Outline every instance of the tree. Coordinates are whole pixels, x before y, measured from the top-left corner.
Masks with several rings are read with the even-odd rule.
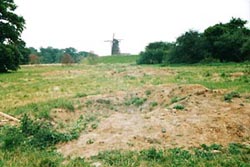
[[[25,47],[25,43],[23,41],[22,44],[18,45],[18,48],[21,54],[21,57],[20,64],[29,64],[29,56],[31,53],[30,49]]]
[[[0,72],[6,72],[9,70],[17,70],[21,61],[22,57],[22,53],[20,49],[24,48],[25,43],[22,41],[20,37],[22,32],[24,28],[25,21],[23,17],[16,15],[14,12],[17,7],[13,0],[1,0],[0,3]]]
[[[206,43],[205,42],[203,38],[202,34],[196,31],[191,30],[189,31],[177,38],[176,42],[170,54],[170,56],[167,60],[171,63],[197,63],[201,61],[207,54],[204,48]]]
[[[67,65],[74,63],[74,61],[70,54],[65,53],[62,58],[61,63]]]
[[[250,61],[250,37],[243,45],[241,49],[241,53],[243,56],[243,60],[245,61],[249,60],[247,61]]]
[[[205,38],[208,43],[208,47],[207,48],[211,55],[215,58],[220,60],[221,61],[230,61],[239,62],[244,61],[244,55],[241,53],[245,53],[240,50],[250,37],[250,30],[245,27],[246,21],[240,19],[232,18],[229,23],[221,24],[223,23],[217,24],[215,25],[210,27],[205,30],[204,35]]]
[[[74,62],[80,62],[80,60],[78,58],[78,53],[76,49],[72,47],[67,48],[63,49],[63,51],[65,54],[69,54]]]
[[[140,53],[140,56],[138,60],[137,59],[137,64],[158,64],[162,63],[167,55],[169,50],[171,49],[172,45],[171,43],[161,42],[154,42],[147,45],[145,51]]]
[[[39,61],[39,56],[35,54],[34,55],[33,53],[29,55],[29,63],[32,64],[39,64],[40,60]]]
[[[40,50],[41,62],[46,64],[59,63],[61,62],[61,58],[63,54],[63,50],[51,47],[46,47],[48,48],[40,48]]]

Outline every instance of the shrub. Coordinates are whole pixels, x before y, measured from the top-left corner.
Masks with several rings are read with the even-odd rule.
[[[159,104],[156,102],[152,102],[151,101],[150,106],[155,107]]]
[[[145,52],[141,52],[139,56],[139,59],[137,60],[137,64],[159,64],[163,63],[168,52],[172,46],[172,44],[171,43],[161,42],[154,42],[152,43],[151,43],[147,46],[146,47]]]
[[[151,95],[151,91],[150,90],[146,90],[145,93],[147,96]]]
[[[15,127],[5,127],[1,129],[0,140],[0,145],[2,149],[8,150],[12,150],[23,143],[25,139],[25,137],[22,133],[20,129],[14,126]]]
[[[140,153],[145,160],[152,161],[150,160],[157,161],[163,161],[164,159],[164,155],[162,150],[159,150],[159,151],[154,148],[149,148],[151,149],[145,150],[140,151]]]
[[[79,98],[86,97],[88,95],[84,93],[77,93],[75,96],[75,98]]]
[[[96,102],[102,104],[110,105],[111,103],[111,101],[110,100],[102,99],[97,99]]]
[[[179,104],[176,105],[172,108],[179,110],[183,110],[185,107],[183,105]]]
[[[132,104],[138,107],[139,106],[143,104],[147,99],[145,98],[134,97],[132,98],[124,103],[126,104],[124,105],[132,105]]]
[[[56,131],[50,123],[42,121],[39,120],[35,121],[31,119],[25,114],[22,118],[20,127],[6,127],[2,129],[1,130],[0,136],[1,142],[1,148],[11,150],[18,147],[19,146],[31,146],[36,148],[43,149],[48,147],[53,146],[59,142],[64,142],[69,141],[75,139],[79,137],[81,131],[86,128],[87,124],[93,119],[88,120],[88,117],[84,119],[83,118],[78,120],[77,123],[73,129],[68,133],[61,133]]]
[[[237,92],[233,92],[235,91],[229,93],[225,95],[224,96],[224,100],[228,102],[232,102],[230,101],[234,98],[240,98],[241,97],[239,93]]]
[[[163,61],[165,54],[164,50],[158,49],[154,50],[150,50],[143,52],[140,53],[140,57],[137,61],[137,64],[161,64]]]

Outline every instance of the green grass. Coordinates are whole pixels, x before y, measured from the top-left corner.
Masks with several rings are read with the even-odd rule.
[[[169,66],[165,67],[153,66],[137,66],[124,63],[125,64],[108,64],[86,65],[60,66],[61,65],[47,66],[23,66],[20,71],[6,74],[0,74],[0,111],[14,113],[9,111],[31,103],[36,103],[45,102],[61,98],[83,97],[87,95],[103,94],[121,90],[128,91],[146,85],[157,85],[173,83],[176,84],[200,84],[211,89],[226,89],[241,93],[250,93],[250,72],[248,64],[202,65],[189,66],[185,65],[181,66]],[[112,56],[113,57],[100,58],[109,63],[110,59],[118,63],[119,61],[113,59],[122,59],[127,56],[120,57]],[[244,75],[236,77],[230,77],[235,73],[239,73],[240,72],[244,74]],[[147,71],[155,71],[169,71],[172,73],[164,72],[147,73]]]
[[[39,120],[51,121],[51,111],[57,108],[72,112],[76,110],[75,105],[83,98],[87,96],[113,93],[119,91],[132,92],[136,89],[147,85],[176,84],[180,85],[187,84],[200,84],[210,89],[226,89],[230,92],[236,92],[242,96],[250,93],[250,65],[245,63],[238,64],[234,63],[205,65],[174,65],[162,67],[157,65],[151,66],[147,65],[141,66],[136,66],[135,63],[137,56],[112,56],[108,57],[99,57],[97,65],[87,65],[83,64],[68,66],[53,65],[43,66],[23,66],[19,71],[6,74],[0,74],[0,111],[8,113],[17,117],[27,114]],[[101,153],[97,156],[87,160],[83,158],[66,158],[56,152],[52,144],[48,148],[46,144],[44,149],[40,149],[35,146],[30,146],[23,144],[19,146],[20,143],[28,143],[32,141],[34,136],[38,136],[42,133],[47,134],[47,137],[56,136],[60,133],[48,126],[48,131],[38,131],[31,136],[22,135],[23,131],[18,128],[12,127],[0,127],[0,133],[2,137],[0,141],[0,167],[6,166],[89,166],[93,162],[100,162],[105,166],[249,166],[250,162],[250,155],[249,146],[243,146],[239,144],[232,144],[225,148],[213,146],[205,146],[189,151],[181,149],[161,150],[151,149],[139,151],[108,151]],[[88,124],[93,129],[99,128],[96,122],[97,116],[85,115],[71,125],[72,133],[67,133],[68,140],[78,137],[80,132],[84,130]],[[136,107],[141,107],[148,99],[135,95],[126,100],[126,104]],[[103,98],[94,101],[88,100],[81,102],[90,107],[96,103],[103,105],[112,106],[112,101]],[[16,146],[12,149],[4,149],[3,141],[12,142],[14,137]],[[236,94],[229,93],[225,95],[225,100],[235,98]],[[181,101],[184,97],[174,97],[170,101],[174,103]],[[147,90],[143,95],[147,97],[152,96],[151,91]],[[152,107],[158,106],[158,102],[150,102]],[[9,135],[5,133],[4,128],[10,128]],[[220,153],[213,153],[214,149],[218,149]],[[242,73],[242,75],[236,76],[232,76],[236,73]],[[11,133],[13,138],[7,138]]]
[[[244,93],[249,93],[250,91],[250,77],[249,68],[250,66],[248,64],[244,64],[228,63],[229,64],[203,65],[196,65],[190,66],[192,65],[186,66],[187,65],[181,66],[172,66],[168,67],[171,69],[175,69],[178,73],[174,78],[172,78],[171,82],[175,83],[184,84],[199,84],[203,85],[208,88],[213,89],[227,89],[236,91]],[[235,73],[240,73],[244,73],[244,75],[236,77],[234,77],[236,78],[229,76],[234,74]]]
[[[66,166],[64,167],[85,166],[90,166],[95,162],[99,162],[105,167],[112,166],[116,167],[120,166],[127,167],[152,166],[159,166],[186,167],[193,166],[200,167],[209,166],[224,167],[239,166],[248,167],[250,162],[250,150],[249,146],[233,143],[225,147],[220,146],[215,144],[209,146],[203,145],[199,148],[195,148],[190,151],[184,149],[178,148],[173,149],[159,150],[152,148],[146,150],[136,151],[123,151],[117,150],[101,152],[96,156],[89,158],[91,159],[77,158],[66,158],[52,150],[51,151],[41,150],[36,149],[31,147],[20,148],[10,151],[0,151],[0,166],[27,167],[51,166],[55,167]]]
[[[219,145],[214,144],[210,146],[203,145],[199,148],[194,148],[193,150],[189,151],[179,148],[163,150],[157,150],[153,148],[147,150],[143,150],[138,152],[134,151],[118,151],[120,150],[112,151],[107,151],[99,153],[100,154],[92,159],[97,160],[104,163],[104,166],[115,166],[113,167],[120,166],[128,167],[135,166],[170,166],[177,167],[181,166],[184,167],[195,166],[199,167],[208,166],[218,166],[216,167],[225,166],[249,166],[250,160],[250,147],[238,144],[231,144],[227,147],[224,148]]]
[[[98,57],[97,62],[100,63],[109,64],[120,63],[125,64],[123,63],[135,64],[137,59],[140,57],[137,55],[130,55],[126,56],[122,55],[118,55],[116,56],[108,56]]]
[[[20,115],[27,114],[32,115],[38,118],[41,118],[50,119],[50,113],[52,109],[63,109],[70,112],[74,112],[75,108],[74,107],[73,100],[62,98],[57,98],[59,99],[51,100],[50,100],[46,102],[32,103],[19,107],[18,107],[15,109],[13,109],[13,108],[8,111],[8,109],[6,112],[13,115]]]

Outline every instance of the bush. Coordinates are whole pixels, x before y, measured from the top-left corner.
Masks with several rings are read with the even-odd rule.
[[[43,149],[54,145],[60,142],[64,142],[72,140],[78,138],[81,131],[86,128],[86,122],[90,122],[91,121],[81,119],[78,120],[76,126],[68,133],[61,133],[56,131],[50,123],[42,121],[39,120],[35,121],[31,119],[25,114],[22,118],[20,127],[5,127],[1,130],[0,137],[1,141],[0,145],[2,149],[6,149],[11,150],[20,146],[30,146],[36,148]],[[83,123],[81,122],[86,121]]]
[[[155,49],[157,50],[149,50],[145,52],[141,52],[140,54],[140,58],[137,60],[137,64],[161,64],[163,61],[165,54],[165,52],[164,51],[160,49]]]
[[[233,92],[235,91],[229,93],[225,95],[224,96],[224,100],[228,102],[232,102],[230,101],[234,98],[240,98],[241,97],[239,93],[237,92]]]
[[[186,107],[182,106],[184,105],[178,104],[173,107],[173,108],[177,110],[182,110]]]
[[[149,148],[151,149],[141,151],[140,153],[145,160],[151,161],[151,160],[159,162],[159,161],[163,161],[164,159],[164,155],[162,150],[159,150],[159,151],[154,148]]]
[[[5,150],[12,150],[23,143],[25,139],[25,137],[22,133],[20,129],[14,126],[15,127],[4,127],[2,130],[1,128],[0,139],[1,142],[0,143],[1,148]]]
[[[159,42],[153,42],[155,43],[151,43],[147,46],[146,47],[145,52],[141,52],[139,56],[139,59],[137,60],[137,64],[159,64],[163,63],[168,52],[172,46],[172,44],[171,43]]]
[[[147,99],[145,98],[134,97],[129,100],[125,102],[125,106],[126,104],[128,106],[133,104],[133,105],[137,106],[137,107],[142,105],[146,100],[147,102]]]

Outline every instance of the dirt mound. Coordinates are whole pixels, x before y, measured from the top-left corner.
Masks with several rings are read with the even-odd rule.
[[[83,132],[79,139],[74,141],[58,145],[58,151],[65,155],[85,157],[89,157],[97,154],[101,151],[116,149],[133,150],[139,150],[152,147],[159,148],[185,147],[184,148],[196,147],[202,144],[210,144],[215,143],[223,145],[233,142],[241,142],[244,140],[249,142],[250,130],[250,100],[244,97],[232,99],[232,103],[224,101],[225,90],[210,90],[200,85],[160,85],[158,86],[149,86],[137,89],[132,92],[118,92],[111,94],[85,97],[80,100],[83,105],[80,111],[76,111],[81,113],[92,112],[103,114],[108,113],[109,116],[101,117],[97,128],[90,131]]]

